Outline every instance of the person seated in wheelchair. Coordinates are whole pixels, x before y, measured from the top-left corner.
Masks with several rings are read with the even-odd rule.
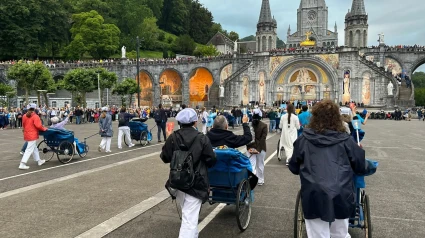
[[[228,130],[228,124],[227,120],[225,116],[220,115],[216,117],[213,124],[213,128],[207,133],[207,137],[208,137],[211,143],[213,148],[220,148],[220,147],[236,149],[242,146],[246,146],[252,142],[253,138],[248,122],[248,116],[244,115],[242,119],[244,134],[242,135],[236,135],[231,131]],[[251,172],[253,171],[249,171],[249,181],[252,189],[254,189],[258,182],[258,177]],[[255,149],[251,149],[250,152],[252,154],[259,154]]]
[[[213,147],[224,146],[231,148],[238,148],[245,145],[249,144],[252,140],[252,136],[248,122],[248,118],[245,114],[242,120],[243,131],[244,131],[243,135],[235,135],[232,131],[228,130],[228,122],[225,116],[221,115],[217,116],[213,123],[213,128],[207,133],[207,137],[208,137]]]
[[[66,118],[61,122],[60,123],[60,119],[56,116],[52,118],[51,117],[51,121],[52,125],[51,124],[50,128],[62,130],[66,130],[64,126],[68,123],[69,119],[73,114],[71,111]]]
[[[349,219],[356,207],[356,192],[353,187],[353,178],[354,174],[366,174],[368,170],[367,164],[365,158],[365,151],[359,147],[352,137],[347,133],[340,115],[338,106],[329,100],[324,100],[313,107],[311,120],[309,126],[304,129],[303,133],[294,143],[294,152],[289,162],[289,168],[292,173],[300,176],[302,205],[305,219],[307,233],[308,237],[329,238],[342,238],[351,237],[348,233]]]

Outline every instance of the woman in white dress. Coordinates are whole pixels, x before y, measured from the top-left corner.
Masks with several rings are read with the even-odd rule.
[[[288,163],[293,153],[293,144],[297,138],[298,136],[298,131],[300,128],[300,123],[298,118],[295,114],[295,110],[294,105],[290,104],[288,104],[287,109],[287,114],[283,115],[281,118],[279,127],[281,130],[280,146],[278,148],[284,147],[286,158],[286,165],[288,165]],[[281,150],[279,149],[278,152],[278,158],[281,158]]]

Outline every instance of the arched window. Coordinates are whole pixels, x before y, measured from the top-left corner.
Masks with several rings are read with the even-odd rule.
[[[353,47],[354,46],[353,37],[353,33],[351,30],[349,34],[348,47]]]
[[[261,51],[267,51],[267,42],[266,44],[267,40],[266,36],[263,36],[262,39],[262,47]]]
[[[268,43],[268,50],[270,50],[274,48],[274,46],[272,44],[273,41],[271,36],[269,36]]]

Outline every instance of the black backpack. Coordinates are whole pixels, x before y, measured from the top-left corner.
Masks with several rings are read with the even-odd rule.
[[[155,122],[160,123],[162,122],[161,111],[160,109],[159,109],[155,111],[154,114],[154,118]]]
[[[186,190],[190,189],[194,185],[195,173],[193,162],[193,155],[192,153],[193,143],[199,136],[199,134],[195,137],[191,144],[190,148],[189,148],[177,138],[178,132],[176,132],[171,135],[174,146],[174,149],[170,165],[169,182],[171,188],[179,190]]]

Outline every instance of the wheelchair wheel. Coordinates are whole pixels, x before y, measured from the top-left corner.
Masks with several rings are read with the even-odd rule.
[[[238,187],[238,191],[236,199],[236,217],[238,226],[241,231],[245,231],[247,228],[249,224],[251,216],[252,205],[251,190],[249,182],[245,179],[240,183]]]
[[[85,151],[84,152],[79,154],[80,157],[82,158],[86,157],[86,156],[89,151],[89,146],[87,145],[85,145]]]
[[[37,147],[39,152],[40,158],[41,159],[46,161],[47,162],[51,160],[53,158],[54,154],[54,150],[49,146],[47,144],[45,141],[41,141],[38,145]]]
[[[305,225],[305,221],[302,207],[301,198],[301,191],[299,191],[297,196],[295,208],[294,223],[294,238],[298,238],[307,237]]]
[[[284,147],[282,146],[280,146],[280,138],[277,145],[277,149],[278,155],[277,154],[278,161],[282,161],[282,158],[281,158],[284,152]]]
[[[141,132],[140,137],[140,141],[139,141],[142,146],[146,146],[148,143],[148,135],[146,131],[142,131],[144,132]]]
[[[365,194],[363,198],[363,203],[364,221],[364,225],[365,237],[368,238],[372,238],[372,231],[373,229],[371,221],[370,207],[369,196]]]
[[[62,163],[65,164],[69,163],[72,159],[74,155],[74,147],[72,143],[67,141],[64,141],[60,143],[56,151],[58,160]]]

